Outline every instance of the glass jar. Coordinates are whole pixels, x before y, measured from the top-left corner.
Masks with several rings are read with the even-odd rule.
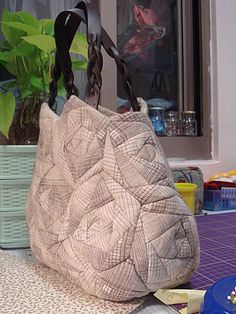
[[[158,107],[149,107],[149,109],[148,114],[153,126],[154,130],[157,136],[158,135],[165,135],[165,130],[166,130],[164,118],[164,111],[162,108]]]
[[[197,122],[195,116],[196,118],[196,113],[193,111],[184,111],[183,113],[182,111],[181,129],[181,135],[188,136],[196,136],[197,134]]]
[[[165,114],[165,119],[166,131],[166,135],[169,136],[178,136],[180,132],[179,131],[179,124],[178,111],[167,111]]]

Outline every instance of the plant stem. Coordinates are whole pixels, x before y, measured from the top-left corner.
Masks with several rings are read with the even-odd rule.
[[[15,57],[16,67],[17,72],[16,75],[16,79],[18,77],[19,73],[19,68],[18,61],[17,57]]]
[[[53,54],[49,53],[49,64],[48,79],[48,83],[50,83],[51,78],[51,74],[52,60],[52,55]]]
[[[26,64],[24,57],[22,56],[21,58],[24,69],[27,75],[29,72],[29,71]]]
[[[16,74],[16,80],[18,87],[19,96],[21,99],[22,94],[22,90],[19,78],[20,68],[20,64],[19,60],[20,61],[19,57],[16,56],[15,58],[16,66],[17,73]]]
[[[43,80],[44,92],[46,92],[46,83],[44,77],[45,79],[46,75],[44,65],[40,51],[38,50],[39,57],[41,64],[42,79]]]

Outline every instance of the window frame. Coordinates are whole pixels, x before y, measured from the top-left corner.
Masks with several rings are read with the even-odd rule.
[[[211,101],[211,80],[209,68],[210,68],[210,36],[211,32],[210,25],[210,0],[199,0],[200,18],[197,22],[198,24],[198,30],[201,35],[199,39],[199,46],[200,50],[199,61],[199,80],[194,84],[200,84],[200,95],[194,95],[199,103],[199,111],[197,114],[197,118],[200,122],[201,128],[199,132],[200,136],[194,137],[159,137],[160,142],[169,160],[208,160],[212,158],[211,146],[212,140],[210,115]],[[116,110],[117,80],[117,74],[115,64],[104,52],[103,84],[101,97],[103,105],[113,110]],[[116,13],[116,0],[104,0],[100,2],[102,23],[104,27],[112,38],[115,43],[116,41],[117,20]],[[191,75],[191,68],[185,77]],[[189,21],[185,21],[185,25],[190,22]],[[193,5],[197,0],[193,0]],[[182,0],[187,2],[190,0]],[[188,7],[184,9],[192,9]]]

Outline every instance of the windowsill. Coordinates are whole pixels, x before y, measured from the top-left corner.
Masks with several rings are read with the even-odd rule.
[[[167,158],[169,163],[170,167],[182,167],[193,166],[210,165],[218,165],[220,163],[219,160],[213,160],[215,159],[207,160],[189,160],[182,158]]]
[[[221,171],[220,166],[221,166],[221,162],[218,160],[213,160],[215,159],[209,160],[202,160],[204,159],[198,160],[186,160],[179,158],[180,159],[176,158],[174,161],[173,158],[169,158],[168,161],[171,168],[182,167],[189,167],[193,166],[198,167],[200,168],[203,174],[204,178],[205,181],[213,175]]]

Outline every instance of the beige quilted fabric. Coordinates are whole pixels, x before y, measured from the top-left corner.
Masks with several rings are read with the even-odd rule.
[[[172,287],[187,281],[198,264],[199,256],[199,242],[194,218],[175,189],[169,168],[161,147],[153,131],[151,123],[146,114],[139,112],[131,112],[120,115],[101,108],[97,111],[76,97],[71,95],[60,117],[53,113],[46,104],[42,104],[40,123],[40,136],[33,178],[28,200],[26,215],[29,228],[32,250],[39,261],[60,272],[78,284],[86,291],[101,298],[116,301],[122,301],[142,296],[161,287]]]

